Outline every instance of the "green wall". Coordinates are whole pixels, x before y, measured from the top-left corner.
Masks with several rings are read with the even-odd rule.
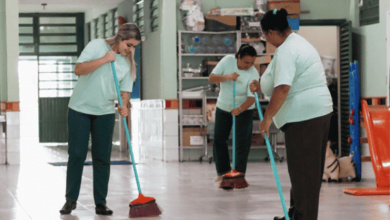
[[[0,3],[0,29],[1,33],[0,42],[0,101],[19,101],[19,92],[18,71],[19,41],[19,34],[18,30],[19,25],[18,10],[18,1],[8,0],[2,0]]]
[[[359,9],[357,1],[350,1],[350,20],[352,21],[354,37],[354,59],[359,62],[361,86],[361,96],[387,96],[386,74],[387,76],[386,63],[387,52],[386,49],[386,11],[390,9],[390,0],[380,0],[380,23],[359,27]]]
[[[6,26],[5,1],[0,1],[0,29],[2,33],[1,35],[0,42],[0,53],[0,101],[6,101],[7,99],[7,57],[5,52],[3,51],[6,51],[6,34],[7,34],[6,30]]]

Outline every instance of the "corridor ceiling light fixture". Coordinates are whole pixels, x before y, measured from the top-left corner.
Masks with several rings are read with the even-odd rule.
[[[135,4],[140,4],[144,2],[144,0],[139,1],[141,2],[139,2]]]
[[[45,10],[45,8],[47,5],[47,3],[43,3],[41,4],[43,8],[43,10]]]

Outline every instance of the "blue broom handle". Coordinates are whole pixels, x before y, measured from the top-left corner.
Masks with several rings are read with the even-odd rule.
[[[233,169],[235,169],[236,151],[236,143],[235,139],[236,135],[236,123],[235,125],[236,118],[237,117],[233,116],[233,120],[232,127],[233,131],[232,138],[233,145],[232,154],[232,163]],[[236,92],[236,83],[237,82],[233,81],[233,109],[235,108],[236,104],[235,100]]]
[[[286,220],[289,220],[289,218],[282,190],[279,177],[277,171],[275,161],[273,155],[273,154],[269,140],[266,133],[265,134],[265,139],[272,167],[272,168],[277,185],[282,206],[285,217]],[[263,120],[263,116],[261,110],[261,104],[260,106],[258,95],[256,91],[254,94],[255,96],[256,104],[259,115],[261,121]]]
[[[127,124],[126,119],[125,117],[122,117],[123,121],[123,123],[126,133],[127,140],[129,148],[132,165],[135,175],[137,186],[139,194],[143,193],[141,191],[139,180],[139,179],[134,158],[133,155],[131,143],[131,141]],[[114,64],[115,63],[111,61],[111,65],[115,83],[116,87],[116,90],[118,98],[119,104],[121,107],[123,106],[121,97],[120,93],[120,89],[118,81]]]

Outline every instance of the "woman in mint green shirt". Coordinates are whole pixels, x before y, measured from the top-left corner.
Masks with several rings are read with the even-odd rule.
[[[257,54],[255,49],[251,46],[247,44],[243,44],[235,56],[231,55],[225,56],[217,65],[213,70],[209,77],[209,81],[215,84],[220,83],[220,91],[216,107],[216,114],[214,134],[213,154],[216,165],[217,175],[216,181],[222,180],[222,175],[231,171],[230,161],[229,157],[227,141],[232,127],[232,116],[236,116],[236,145],[237,149],[236,162],[236,171],[246,174],[247,161],[251,144],[254,108],[254,97],[249,88],[251,81],[259,79],[259,74],[253,65]],[[233,108],[233,81],[236,81],[236,108]]]
[[[75,74],[79,76],[78,81],[75,87],[69,103],[68,122],[68,157],[66,188],[66,202],[60,211],[61,214],[69,214],[72,210],[76,208],[76,202],[79,195],[83,168],[88,150],[89,135],[91,134],[92,138],[93,184],[94,191],[95,209],[96,214],[109,215],[113,213],[106,205],[106,199],[108,188],[112,139],[115,121],[115,104],[114,102],[117,98],[116,88],[110,63],[114,61],[116,72],[120,85],[122,100],[125,106],[122,108],[118,106],[118,110],[121,116],[126,117],[128,113],[130,95],[136,76],[136,70],[134,62],[134,51],[141,39],[140,31],[136,25],[131,23],[127,23],[120,26],[117,34],[112,38],[91,40],[85,48],[78,59],[75,68]]]
[[[292,32],[287,20],[287,12],[284,8],[279,11],[275,9],[266,13],[261,22],[262,29],[266,40],[277,48],[273,59],[261,77],[260,83],[254,80],[250,85],[252,93],[260,89],[265,95],[271,98],[264,115],[264,119],[260,124],[260,130],[262,134],[267,133],[272,121],[285,133],[285,140],[287,156],[288,169],[292,186],[289,215],[295,220],[316,220],[318,216],[319,197],[321,184],[322,174],[324,167],[325,152],[332,109],[332,100],[327,85],[323,66],[319,55],[315,48],[301,36]],[[275,217],[275,220],[284,219],[284,217]]]

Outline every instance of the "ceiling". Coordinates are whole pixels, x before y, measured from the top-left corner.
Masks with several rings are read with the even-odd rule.
[[[43,13],[62,12],[66,13],[73,12],[85,12],[94,8],[99,7],[104,7],[104,5],[111,5],[122,2],[124,0],[19,0],[19,13]],[[47,3],[45,9],[43,9],[42,3]]]

